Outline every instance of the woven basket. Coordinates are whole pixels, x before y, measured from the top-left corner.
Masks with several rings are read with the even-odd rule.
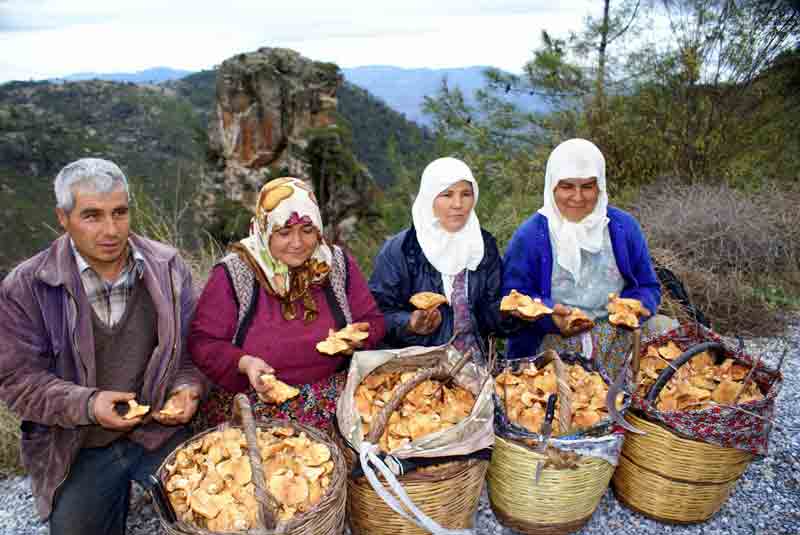
[[[326,534],[337,535],[343,533],[344,529],[346,496],[345,475],[345,462],[339,447],[324,434],[316,429],[288,420],[266,419],[255,422],[246,396],[240,394],[235,397],[234,401],[242,426],[235,426],[226,423],[199,433],[176,448],[162,463],[156,473],[163,486],[166,482],[167,474],[166,464],[173,464],[178,451],[190,443],[212,432],[222,430],[227,427],[238,427],[243,429],[248,439],[248,453],[253,471],[253,482],[256,487],[256,497],[262,508],[261,520],[266,525],[271,525],[274,517],[274,499],[265,487],[260,453],[255,445],[255,431],[257,427],[266,430],[277,426],[294,428],[298,432],[305,432],[311,440],[322,443],[329,447],[334,465],[334,469],[329,486],[321,500],[309,511],[296,515],[288,522],[279,524],[273,528],[259,527],[249,530],[247,535],[313,535]],[[166,513],[156,506],[161,527],[167,535],[213,535],[217,533],[180,521],[173,523],[168,521]],[[154,494],[154,503],[159,501]]]
[[[574,468],[563,468],[547,467],[542,469],[538,485],[534,482],[537,463],[547,461],[548,457],[512,440],[496,436],[488,477],[489,497],[492,508],[500,523],[522,533],[540,535],[569,533],[579,529],[588,522],[607,488],[615,468],[607,461],[593,457],[580,457]]]
[[[470,459],[433,465],[396,477],[409,497],[420,510],[443,527],[453,529],[468,528],[472,527],[489,462],[482,460]],[[352,535],[426,535],[430,532],[408,521],[392,510],[374,490],[365,477],[354,478],[347,477],[347,511]],[[420,373],[397,389],[393,399],[385,405],[381,415],[377,417],[370,434],[375,442],[382,434],[389,417],[408,392],[427,379],[434,378],[446,379],[456,372],[432,369]],[[339,434],[347,465],[350,470],[359,463],[356,453]],[[379,475],[380,480],[385,483],[383,477]]]
[[[565,467],[551,466],[549,454],[559,456],[558,450],[550,448],[545,452],[540,453],[518,441],[496,435],[488,477],[489,502],[500,523],[521,533],[536,535],[559,535],[576,531],[588,522],[606,490],[615,467],[603,459],[586,456],[579,456]],[[569,422],[571,411],[569,396],[561,396],[559,419],[563,422]],[[565,369],[557,355],[553,353],[560,384],[565,385]],[[535,480],[536,467],[540,462],[544,463],[538,484]]]
[[[617,498],[627,506],[645,515],[664,522],[684,524],[702,522],[715,514],[727,499],[736,482],[752,460],[752,455],[743,451],[679,437],[660,424],[648,421],[629,412],[625,418],[636,427],[646,432],[646,435],[627,434],[619,464],[612,480]]]

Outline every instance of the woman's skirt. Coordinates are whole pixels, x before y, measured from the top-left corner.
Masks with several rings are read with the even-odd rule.
[[[301,390],[299,395],[279,405],[263,402],[251,387],[247,393],[257,420],[261,418],[290,419],[321,430],[327,433],[331,432],[332,420],[335,416],[337,400],[344,387],[346,380],[346,370],[314,383],[294,386]],[[193,424],[195,431],[199,432],[231,419],[232,401],[235,393],[228,392],[215,384],[200,408]]]
[[[610,378],[614,380],[624,362],[632,342],[632,332],[612,326],[607,319],[596,320],[595,328],[587,332],[591,336],[592,348],[591,355],[592,359],[598,360]],[[565,337],[555,334],[548,334],[543,339],[539,351],[550,349],[560,352],[571,352],[584,353],[583,342],[583,333],[570,337]],[[643,323],[641,328],[642,340],[646,340],[664,333],[678,326],[677,320],[659,314]]]

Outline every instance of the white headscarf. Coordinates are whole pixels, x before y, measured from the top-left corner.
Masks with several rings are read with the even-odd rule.
[[[608,223],[607,213],[608,199],[606,188],[605,161],[601,152],[593,143],[584,139],[574,138],[560,144],[550,154],[547,164],[544,191],[544,206],[537,211],[547,218],[549,230],[557,253],[558,264],[571,273],[577,283],[580,279],[581,257],[581,249],[594,253],[598,252],[602,249],[604,231]],[[562,216],[555,202],[553,190],[561,180],[566,179],[596,177],[599,190],[599,195],[593,211],[577,223],[571,222]]]
[[[420,188],[412,208],[412,217],[418,240],[423,252],[428,260],[442,275],[445,293],[449,298],[452,288],[453,277],[465,269],[476,270],[484,254],[484,245],[479,221],[475,211],[478,200],[479,189],[470,169],[463,161],[450,157],[433,160],[424,170],[421,179]],[[462,179],[471,182],[475,202],[464,226],[456,232],[450,232],[444,229],[432,210],[435,197]]]

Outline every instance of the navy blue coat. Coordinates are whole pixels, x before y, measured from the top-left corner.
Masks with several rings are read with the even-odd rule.
[[[417,239],[415,229],[411,227],[388,239],[375,259],[373,272],[369,282],[369,288],[384,314],[386,326],[384,344],[388,347],[400,348],[414,345],[433,346],[447,343],[453,335],[454,312],[449,304],[441,305],[442,322],[438,329],[428,336],[420,336],[407,331],[408,320],[415,308],[408,300],[416,293],[426,291],[444,294],[441,273],[433,267],[424,254]],[[502,296],[502,261],[494,236],[482,229],[484,245],[484,256],[476,270],[468,272],[468,297],[473,322],[482,351],[486,354],[486,337],[492,333],[504,336],[515,323],[513,318],[500,316],[499,307]]]

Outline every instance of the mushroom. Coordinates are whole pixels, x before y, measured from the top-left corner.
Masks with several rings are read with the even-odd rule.
[[[129,420],[142,416],[148,412],[150,408],[149,405],[139,405],[135,399],[128,400],[129,409],[124,415],[122,419]]]
[[[244,456],[240,456],[238,457],[229,459],[218,464],[216,468],[217,471],[221,477],[226,478],[231,477],[238,485],[243,486],[250,482],[252,478],[252,472],[249,460]]]

